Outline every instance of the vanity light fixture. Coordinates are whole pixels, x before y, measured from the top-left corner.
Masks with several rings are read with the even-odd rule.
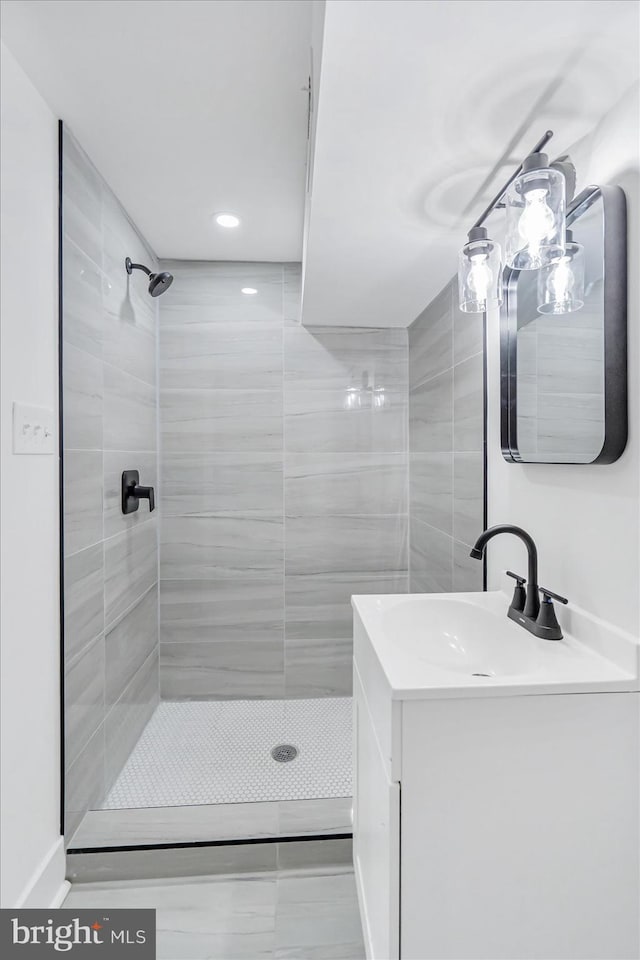
[[[579,311],[584,305],[584,280],[585,276],[584,247],[575,241],[571,230],[566,230],[565,241],[565,254],[560,260],[540,270],[538,276],[538,312],[542,314],[559,315]]]
[[[502,302],[501,265],[501,250],[499,244],[489,239],[487,228],[475,226],[469,231],[467,242],[459,253],[458,283],[459,287],[459,304],[461,312],[484,313],[489,306],[499,306]]]
[[[546,154],[535,151],[524,159],[521,172],[512,180],[505,193],[505,203],[507,218],[507,231],[505,244],[506,264],[513,269],[524,270],[538,270],[562,259],[565,251],[565,178],[562,172],[549,166]]]
[[[234,228],[240,226],[240,219],[235,215],[228,213],[222,213],[215,216],[215,220],[218,225],[225,228]]]
[[[519,269],[538,269],[560,260],[564,254],[565,208],[564,172],[548,165],[547,157],[541,151],[554,134],[548,130],[477,219],[468,234],[468,239],[459,254],[458,275],[459,305],[461,312],[484,313],[489,307],[501,305],[503,298],[501,245],[489,238],[484,222],[495,209],[506,207],[508,216],[507,249],[506,259],[509,266]]]
[[[241,293],[245,295],[256,295],[258,292],[258,290],[254,288],[250,287],[244,287],[242,288],[241,289]]]

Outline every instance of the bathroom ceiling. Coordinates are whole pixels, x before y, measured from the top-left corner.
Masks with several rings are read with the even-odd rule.
[[[303,317],[305,324],[357,324],[377,326],[407,326],[457,271],[457,252],[474,220],[512,171],[548,127],[556,131],[548,150],[553,158],[580,141],[627,91],[638,75],[638,3],[615,0],[516,0],[460,0],[456,2],[328,0],[325,16],[304,282]],[[579,190],[589,172],[578,168]],[[491,222],[500,234],[500,213]]]
[[[5,0],[2,5],[2,37],[56,114],[64,119],[159,256],[183,259],[264,260],[301,260],[304,206],[308,94],[302,89],[308,82],[311,12],[310,0],[58,0]],[[243,219],[240,228],[231,231],[213,224],[212,213],[233,212]]]

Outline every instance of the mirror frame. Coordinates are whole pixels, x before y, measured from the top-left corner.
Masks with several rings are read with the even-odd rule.
[[[621,456],[625,448],[628,434],[627,387],[627,242],[626,197],[620,186],[605,186],[591,185],[581,192],[568,207],[566,218],[568,227],[600,198],[603,205],[603,248],[604,270],[603,296],[604,308],[604,439],[599,454],[586,464],[568,460],[562,461],[526,460],[520,454],[517,443],[517,284],[520,271],[505,267],[503,274],[504,298],[500,313],[500,364],[501,446],[504,459],[513,463],[544,463],[584,465],[612,463]]]

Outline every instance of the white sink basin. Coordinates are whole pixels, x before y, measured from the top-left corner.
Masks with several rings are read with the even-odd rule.
[[[572,618],[584,635],[584,643],[567,633],[561,642],[537,638],[506,617],[510,599],[506,594],[496,591],[486,593],[430,594],[367,596],[353,596],[354,620],[354,648],[356,661],[373,656],[381,667],[395,699],[431,696],[498,696],[527,693],[638,689],[639,647],[634,640],[597,621],[588,621],[585,614],[572,609]]]
[[[421,662],[469,676],[507,676],[535,672],[537,665],[535,638],[524,631],[514,637],[511,621],[506,618],[506,609],[499,614],[465,600],[417,595],[384,611],[382,618],[383,626],[394,636],[396,645]]]

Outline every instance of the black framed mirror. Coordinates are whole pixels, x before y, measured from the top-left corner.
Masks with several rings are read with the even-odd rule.
[[[567,285],[567,265],[561,264],[562,283],[558,284],[558,274],[504,269],[504,300],[501,311],[501,443],[504,458],[513,463],[611,463],[621,456],[627,441],[627,343],[626,200],[623,190],[616,186],[589,186],[574,199],[567,211],[568,238],[578,252],[576,276],[570,275]],[[558,286],[563,286],[564,304],[555,297]]]

